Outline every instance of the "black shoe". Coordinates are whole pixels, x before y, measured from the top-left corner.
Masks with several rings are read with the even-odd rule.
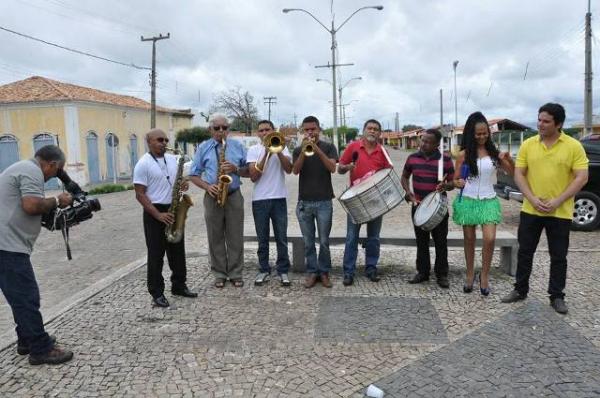
[[[378,276],[376,268],[372,270],[366,273],[366,275],[369,280],[373,282],[378,282],[380,281],[380,277]]]
[[[429,276],[424,275],[419,273],[417,273],[413,278],[408,281],[409,284],[416,284],[424,282],[429,280]]]
[[[568,309],[564,299],[560,298],[550,299],[550,304],[554,309],[557,313],[563,314],[567,314],[568,313]]]
[[[17,344],[17,353],[20,355],[28,355],[30,352],[30,347],[28,346],[21,345]],[[56,336],[52,335],[50,335],[49,338],[53,345],[56,343]]]
[[[198,293],[190,291],[187,286],[182,289],[172,289],[172,291],[171,291],[173,295],[191,298],[196,298],[198,295]]]
[[[345,286],[349,286],[353,285],[353,277],[349,275],[345,275],[343,281],[343,285]]]
[[[449,287],[449,282],[447,276],[438,276],[436,279],[437,283],[441,288],[448,289]]]
[[[168,301],[164,295],[162,295],[160,296],[155,298],[154,297],[152,301],[154,306],[165,308],[170,306],[168,305],[170,305]]]
[[[63,349],[55,347],[47,353],[40,355],[29,355],[29,362],[31,365],[52,364],[60,364],[68,361],[73,358],[73,352]]]
[[[501,302],[506,303],[512,303],[523,300],[528,296],[522,294],[516,290],[514,290],[507,295],[501,298]]]

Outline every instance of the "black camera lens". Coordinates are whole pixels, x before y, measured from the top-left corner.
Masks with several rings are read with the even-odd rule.
[[[96,212],[101,210],[101,205],[98,199],[96,198],[92,198],[87,200],[88,203],[91,211]]]

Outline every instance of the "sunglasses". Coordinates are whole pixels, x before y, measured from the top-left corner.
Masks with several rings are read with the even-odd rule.
[[[229,128],[229,126],[214,126],[211,128],[215,131],[227,131]]]
[[[168,143],[169,141],[169,139],[167,138],[159,137],[155,139],[160,143]]]

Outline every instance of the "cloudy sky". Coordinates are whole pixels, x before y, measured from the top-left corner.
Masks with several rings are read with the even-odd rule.
[[[336,27],[358,8],[369,5],[384,5],[383,11],[364,10],[355,15],[338,33],[338,62],[355,64],[339,68],[338,80],[343,84],[356,77],[342,90],[348,125],[359,125],[368,118],[379,118],[386,127],[393,128],[395,113],[399,114],[400,126],[405,124],[436,125],[440,119],[439,92],[443,88],[444,121],[454,122],[453,61],[458,60],[457,75],[458,122],[462,125],[470,112],[480,110],[490,118],[506,117],[534,127],[538,108],[544,102],[555,101],[566,105],[569,125],[583,119],[584,46],[584,18],[588,7],[584,0],[288,0],[126,0],[0,0],[0,26],[52,42],[127,63],[150,66],[152,44],[140,41],[140,37],[170,32],[172,38],[158,42],[158,104],[169,107],[190,108],[196,113],[208,110],[215,93],[238,86],[254,95],[260,115],[266,117],[267,109],[262,97],[277,96],[277,103],[271,111],[275,124],[289,123],[313,113],[327,126],[332,126],[331,85],[315,79],[331,80],[331,68],[314,68],[331,61],[330,34],[306,14],[299,12],[284,14],[282,8],[305,8],[329,27],[333,17]],[[149,100],[148,72],[105,62],[69,52],[1,31],[2,55],[0,59],[0,84],[36,75]],[[600,49],[594,49],[593,70],[599,71]],[[594,114],[600,111],[600,97],[595,84]],[[600,32],[598,19],[591,24],[594,32]],[[592,3],[593,17],[600,10]]]

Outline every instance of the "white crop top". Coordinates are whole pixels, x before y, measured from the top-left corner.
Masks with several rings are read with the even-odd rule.
[[[496,168],[494,165],[490,156],[485,156],[485,157],[477,159],[478,175],[477,177],[468,176],[463,192],[463,196],[475,199],[488,199],[496,197],[496,193],[493,187],[494,183]]]

